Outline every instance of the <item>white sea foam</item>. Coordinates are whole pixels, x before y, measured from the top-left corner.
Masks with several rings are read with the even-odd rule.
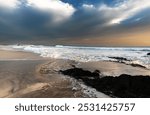
[[[51,46],[33,45],[13,45],[9,46],[0,46],[0,48],[12,50],[18,50],[32,52],[36,53],[42,56],[43,57],[47,57],[59,59],[67,59],[74,60],[82,62],[94,61],[107,60],[116,61],[116,59],[110,58],[108,57],[122,57],[128,59],[126,60],[122,60],[125,62],[123,63],[132,64],[137,64],[142,65],[150,69],[150,56],[147,55],[147,53],[150,53],[150,47],[129,47],[87,47],[69,46],[61,46],[63,45]],[[132,60],[130,61],[126,61],[128,60]]]

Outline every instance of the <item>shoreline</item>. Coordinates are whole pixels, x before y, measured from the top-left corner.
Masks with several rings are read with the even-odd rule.
[[[10,51],[0,50],[0,53],[5,55],[0,55],[0,97],[7,98],[55,98],[76,97],[82,97],[82,92],[80,91],[73,91],[72,88],[72,81],[68,78],[63,77],[63,76],[56,73],[52,73],[51,75],[41,74],[40,75],[39,69],[44,65],[50,62],[54,62],[54,59],[40,57],[38,54],[30,53],[31,52],[16,51]],[[5,57],[5,60],[2,59]]]
[[[130,65],[126,65],[121,63],[111,62],[102,61],[96,62],[84,62],[86,63],[77,62],[69,60],[56,60],[52,63],[47,64],[44,68],[40,68],[43,70],[41,72],[45,74],[50,74],[54,72],[58,73],[62,75],[65,75],[65,77],[69,77],[72,79],[76,79],[76,80],[84,90],[81,90],[90,97],[130,97],[134,98],[145,97],[150,97],[149,90],[150,92],[150,86],[149,88],[150,80],[150,71],[140,67],[134,67]],[[91,90],[90,88],[95,88]],[[102,94],[97,94],[97,93],[101,93]]]
[[[90,77],[93,75],[98,75],[98,77],[102,77],[106,78],[111,77],[110,79],[118,79],[122,75],[126,75],[127,79],[131,77],[135,80],[134,76],[141,76],[141,77],[150,75],[150,71],[144,68],[140,67],[134,67],[131,65],[127,65],[122,63],[116,62],[104,61],[82,62],[78,62],[71,60],[58,59],[46,58],[41,57],[37,54],[32,53],[28,52],[18,51],[4,51],[0,50],[4,55],[0,56],[0,93],[0,97],[15,98],[71,98],[81,98],[90,97],[94,98],[97,97],[102,98],[106,98],[117,97],[117,95],[111,94],[101,90],[97,91],[95,86],[86,83],[89,80],[95,84],[97,80],[101,81],[99,78],[94,82],[95,77]],[[76,76],[73,76],[73,73],[69,74],[64,74],[63,72],[71,70],[71,68],[74,72],[74,69],[80,69],[79,75],[80,79],[77,79]],[[108,85],[104,80],[102,85]],[[80,75],[80,71],[84,73],[83,75]],[[118,89],[116,87],[110,86],[114,89]],[[95,70],[98,74],[93,73]],[[121,81],[114,83],[117,84]],[[85,80],[84,76],[87,76]],[[109,89],[111,93],[112,89]],[[5,60],[2,59],[5,57]],[[87,75],[90,74],[90,76]]]
[[[34,84],[41,81],[40,80],[35,74],[35,69],[36,69],[38,65],[42,64],[42,63],[46,61],[42,60],[20,60],[22,61],[17,60],[17,61],[12,60],[10,61],[0,61],[0,97],[6,97],[19,91],[26,88],[30,85]]]

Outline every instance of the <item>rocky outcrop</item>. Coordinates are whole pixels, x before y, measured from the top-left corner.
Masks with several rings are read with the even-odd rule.
[[[112,76],[106,76],[104,77],[100,75],[100,71],[97,70],[93,72],[88,71],[81,68],[71,68],[73,69],[63,70],[65,71],[60,70],[61,73],[65,75],[67,75],[73,77],[77,79],[82,79],[82,80],[85,84],[94,88],[101,92],[102,92],[108,95],[116,97],[129,98],[146,97],[150,97],[150,76],[134,76],[123,74],[119,76],[114,77]]]
[[[148,56],[150,56],[150,53],[147,53]]]
[[[73,69],[69,69],[64,71],[61,70],[59,71],[65,75],[67,75],[77,78],[75,79],[79,79],[85,77],[92,78],[93,76],[94,79],[98,79],[99,77],[99,70],[95,70],[94,72],[91,72],[87,70],[83,70],[82,68],[71,68]]]
[[[114,62],[124,63],[122,64],[130,65],[134,67],[135,67],[145,68],[146,70],[146,67],[142,65],[138,64],[136,64],[132,63],[128,64],[124,62],[130,62],[132,61],[128,59],[123,57],[110,57],[108,58],[115,59],[117,60]]]
[[[132,61],[127,59],[128,58],[118,57],[108,57],[114,59],[115,59],[122,62],[123,61]]]

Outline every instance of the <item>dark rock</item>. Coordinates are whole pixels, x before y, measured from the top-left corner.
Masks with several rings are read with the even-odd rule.
[[[108,58],[116,59],[118,61],[116,62],[122,63],[128,65],[130,65],[134,67],[147,68],[145,66],[138,64],[133,64],[135,63],[128,64],[123,61],[132,61],[122,57],[110,57]]]
[[[79,79],[83,77],[96,77],[94,78],[99,77],[99,71],[97,70],[93,72],[87,71],[88,70],[84,70],[81,68],[71,68],[73,69],[69,69],[64,71],[59,71],[65,75],[68,75],[76,78]]]
[[[131,61],[127,59],[128,58],[118,57],[108,57],[114,59],[115,59],[119,61]]]
[[[147,55],[150,55],[150,53],[147,53]]]
[[[62,71],[59,71],[65,75],[68,75],[73,77],[77,79],[82,79],[82,80],[85,84],[94,88],[106,94],[117,97],[129,98],[133,97],[137,98],[138,97],[150,97],[150,76],[132,76],[124,74],[121,75],[116,77],[110,76],[103,77],[99,76],[100,71],[97,70],[93,72],[88,71],[81,68],[75,68],[66,70]]]
[[[146,70],[146,67],[142,65],[138,64],[136,64],[132,63],[131,66],[136,67],[145,68]]]

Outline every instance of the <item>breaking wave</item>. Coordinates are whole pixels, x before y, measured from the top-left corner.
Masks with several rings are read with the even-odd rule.
[[[150,53],[150,47],[89,47],[71,46],[66,46],[60,45],[52,46],[34,45],[10,45],[8,46],[0,46],[1,49],[15,50],[26,51],[36,53],[42,56],[43,57],[47,57],[59,59],[68,59],[82,62],[95,61],[99,61],[103,60],[108,61],[115,61],[122,62],[128,64],[136,64],[141,65],[149,69],[150,69],[150,56],[146,54]]]

